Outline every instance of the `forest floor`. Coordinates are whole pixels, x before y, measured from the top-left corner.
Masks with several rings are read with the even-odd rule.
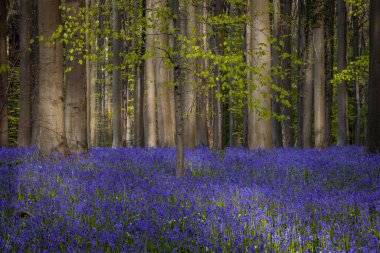
[[[144,149],[140,148],[122,149],[95,148],[90,150],[88,157],[78,156],[66,158],[56,156],[45,160],[33,149],[0,149],[0,252],[170,252],[377,252],[380,248],[380,155],[366,155],[363,147],[331,147],[325,150],[276,149],[271,151],[251,151],[240,148],[232,148],[221,151],[215,151],[205,148],[186,151],[186,177],[182,180],[176,180],[174,175],[175,159],[175,148]]]

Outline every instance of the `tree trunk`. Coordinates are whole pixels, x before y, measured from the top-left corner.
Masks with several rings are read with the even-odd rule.
[[[291,59],[292,49],[292,34],[291,30],[292,14],[292,0],[284,0],[284,4],[283,25],[283,35],[282,35],[284,42],[284,53],[288,56],[283,59],[283,71],[285,71],[285,74],[283,82],[283,88],[288,94],[285,99],[289,102],[290,106],[283,105],[283,109],[282,111],[285,118],[283,122],[284,140],[284,147],[290,147],[294,146],[294,137],[292,103],[291,74],[291,67],[292,63]]]
[[[312,148],[312,118],[313,112],[312,114],[313,106],[313,62],[314,58],[312,41],[306,41],[305,70],[305,82],[303,88],[303,95],[302,93],[303,101],[303,127],[302,132],[303,148]]]
[[[207,107],[208,95],[205,93],[208,88],[208,83],[206,79],[202,78],[199,97],[198,95],[197,100],[197,108],[198,112],[196,122],[197,120],[197,145],[204,146],[208,146],[208,137],[207,120],[208,116]],[[209,37],[207,31],[207,26],[206,22],[199,22],[198,29],[200,32],[199,36],[203,39],[200,42],[200,46],[204,52],[208,52],[208,39]],[[209,60],[202,57],[199,57],[197,60],[200,67],[201,65],[201,71],[207,71],[209,67]],[[207,7],[208,5],[206,0],[202,0],[202,7],[199,15],[201,15],[203,20],[207,20]]]
[[[156,15],[155,22],[157,25],[157,33],[156,38],[158,47],[155,52],[156,57],[155,60],[155,75],[157,99],[158,131],[158,140],[159,146],[166,147],[175,146],[175,126],[173,120],[174,108],[172,95],[174,96],[173,88],[169,85],[171,68],[166,62],[166,55],[165,51],[168,50],[169,45],[167,33],[168,27],[166,27],[164,18],[160,15]],[[164,0],[159,0],[156,4],[156,10],[159,14],[166,6]]]
[[[7,5],[5,0],[1,0],[0,3],[0,147],[5,147],[9,145],[8,135],[8,93],[9,89],[8,78],[8,70],[7,37],[7,31],[8,27],[7,22]]]
[[[262,112],[271,109],[271,101],[269,97],[271,90],[271,88],[267,78],[270,78],[271,68],[271,48],[269,40],[270,32],[269,7],[269,0],[250,0],[248,8],[250,9],[252,21],[252,26],[247,29],[252,29],[251,34],[252,52],[250,52],[252,59],[249,66],[259,68],[260,76],[248,76],[250,92],[250,105],[248,115],[248,145],[250,149],[256,149],[260,148],[265,149],[272,149],[272,137],[271,120],[263,117]],[[260,109],[255,106],[255,100],[259,102]]]
[[[145,142],[144,139],[144,109],[143,111],[144,105],[144,70],[143,66],[139,67],[140,66],[136,66],[135,75],[135,79],[134,102],[134,145],[138,147],[143,147]]]
[[[281,5],[280,0],[274,0],[273,3],[274,12],[273,17],[273,37],[277,40],[272,49],[272,66],[276,69],[275,71],[279,70],[281,59],[280,60],[281,54],[280,44],[279,42],[280,38],[281,10]],[[273,143],[275,147],[283,147],[282,132],[281,121],[276,118],[276,116],[272,116],[272,127]],[[280,102],[279,100],[280,96],[279,92],[274,89],[272,91],[273,98],[272,99],[272,115],[276,115],[280,116],[281,113],[280,108]],[[277,73],[273,75],[273,83],[277,88],[281,88],[281,76]]]
[[[306,60],[306,53],[304,52],[306,49],[306,31],[305,27],[306,21],[305,23],[306,17],[305,19],[306,13],[306,8],[305,4],[303,0],[298,0],[298,24],[297,53],[298,59],[302,61],[298,68],[298,73],[297,92],[298,90],[297,103],[297,145],[298,147],[303,148],[303,121],[304,109],[303,105],[304,97],[305,68]]]
[[[221,73],[218,66],[216,64],[214,71],[216,86],[212,88],[213,104],[213,148],[218,149],[223,149],[223,111],[221,98],[217,98],[217,94],[222,95],[222,90],[221,85],[222,87]],[[215,55],[223,55],[224,47],[223,49],[224,38],[223,29],[218,27],[215,32],[213,40],[214,44],[213,46]],[[214,11],[214,16],[220,16],[223,14],[224,0],[215,0]]]
[[[29,50],[30,46],[31,32],[31,26],[32,22],[31,18],[32,2],[29,0],[22,0],[20,4],[21,13],[20,24],[20,98],[19,102],[20,112],[20,116],[18,130],[18,135],[17,142],[19,146],[24,147],[29,147],[31,143],[31,133],[32,129],[31,122],[31,99],[32,77],[32,67],[31,54]]]
[[[337,21],[338,29],[337,27],[338,47],[338,73],[342,71],[346,68],[347,62],[346,56],[347,46],[347,15],[346,4],[344,0],[337,0]],[[337,146],[346,146],[348,143],[348,104],[347,83],[344,79],[338,86],[338,139]]]
[[[123,146],[122,141],[122,114],[121,109],[122,105],[121,100],[122,95],[121,82],[120,68],[121,62],[119,55],[121,51],[122,43],[121,39],[113,37],[113,64],[112,87],[112,94],[113,116],[112,120],[113,124],[113,137],[112,148],[119,148]],[[113,14],[113,32],[119,34],[121,29],[121,23],[120,12],[118,8],[117,0],[112,1],[113,6],[112,10]]]
[[[146,147],[157,147],[157,121],[156,100],[155,77],[154,50],[153,46],[155,42],[155,35],[154,37],[155,29],[153,28],[154,22],[153,23],[154,17],[153,11],[155,6],[154,4],[154,0],[146,0],[146,19],[147,23],[146,36],[146,50],[149,55],[145,60],[145,69],[146,77],[145,75],[146,87],[147,90],[146,95],[147,112],[146,119],[146,131],[147,129],[146,138]]]
[[[67,143],[70,153],[87,153],[87,101],[86,97],[87,93],[86,86],[86,66],[83,62],[79,64],[82,56],[74,53],[74,60],[69,60],[67,68],[71,68],[71,71],[66,74],[66,83],[65,110],[65,126]],[[84,22],[83,18],[79,16],[80,9],[85,6],[85,0],[72,0],[70,1],[66,1],[67,6],[71,10],[66,14],[73,18],[78,23],[80,28]],[[73,34],[73,41],[76,42],[80,40],[80,32],[78,31]],[[68,52],[71,48],[75,51],[75,45],[68,43]]]
[[[87,67],[86,71],[87,79],[87,92],[88,118],[88,142],[90,146],[97,146],[96,139],[97,126],[96,122],[97,122],[96,99],[96,91],[97,73],[96,75],[97,61],[89,59],[87,62]],[[91,45],[89,45],[90,54],[95,56],[96,52],[95,48],[96,46],[96,39],[94,38]],[[86,0],[90,1],[87,9],[92,8],[96,5],[96,0]],[[96,22],[95,17],[91,17],[89,22],[94,23]],[[90,41],[87,42],[90,43]]]
[[[361,112],[360,91],[360,86],[359,82],[355,76],[355,82],[354,80],[355,86],[355,131],[355,138],[354,142],[358,147],[361,143],[361,118],[360,114]],[[353,57],[352,57],[354,61],[358,58],[360,54],[359,49],[359,22],[357,14],[352,16],[353,36],[353,41],[352,45],[353,49]],[[357,7],[353,5],[353,11],[357,11]]]
[[[369,73],[368,107],[367,122],[367,151],[372,153],[376,153],[380,152],[380,98],[380,52],[380,6],[380,1],[372,0],[370,2],[370,16],[369,21],[370,25],[369,32],[369,48],[370,52]]]
[[[333,102],[333,85],[331,82],[334,72],[333,70],[334,66],[334,61],[335,57],[334,54],[335,48],[334,50],[335,16],[335,0],[327,0],[325,3],[326,8],[325,12],[328,14],[325,17],[325,42],[326,40],[325,48],[326,48],[325,52],[325,56],[326,62],[325,61],[326,71],[326,81],[325,79],[326,87],[326,109],[325,113],[326,121],[326,144],[331,145],[333,140],[332,139],[332,118],[333,114],[332,110]]]
[[[180,33],[181,29],[181,22],[179,21],[180,15],[179,8],[179,4],[178,0],[171,0],[170,6],[172,10],[173,17],[174,35],[173,47],[174,57],[174,82],[175,104],[175,112],[176,140],[176,178],[180,179],[184,177],[184,154],[183,123],[184,123],[182,109],[182,100],[183,92],[182,94],[183,82],[183,71],[181,59],[179,53],[181,49],[179,38]]]
[[[315,148],[322,149],[326,147],[326,138],[325,129],[326,125],[325,112],[325,75],[324,52],[324,29],[322,17],[323,13],[323,7],[322,0],[315,1],[317,5],[314,11],[316,21],[313,25],[312,34],[312,40],[314,52],[314,118],[314,126]]]
[[[59,8],[60,0],[48,1],[38,0],[38,12],[39,36],[44,39],[39,44],[39,95],[37,127],[37,137],[34,144],[45,155],[49,155],[50,152],[60,152],[66,155],[67,145],[65,135],[64,112],[64,94],[63,71],[63,50],[60,42],[50,46],[46,45],[48,39],[61,23],[60,12]]]
[[[196,137],[196,131],[197,127],[196,123],[196,92],[197,82],[195,74],[195,70],[196,60],[194,57],[190,57],[187,61],[187,65],[185,74],[185,83],[183,89],[183,98],[184,130],[184,144],[185,148],[195,148],[197,138]],[[195,7],[191,1],[183,5],[186,10],[185,14],[186,24],[186,29],[182,28],[184,30],[186,30],[186,36],[189,41],[197,37],[194,31],[196,28],[196,22]]]

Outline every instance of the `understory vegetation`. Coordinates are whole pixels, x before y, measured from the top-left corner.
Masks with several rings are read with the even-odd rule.
[[[331,147],[325,150],[299,150],[294,148],[251,151],[239,147],[218,151],[202,148],[186,151],[185,176],[182,180],[175,179],[175,148],[144,149],[140,148],[111,149],[99,148],[90,149],[88,157],[76,156],[65,158],[57,156],[44,160],[35,149],[0,149],[0,252],[222,252],[376,252],[380,247],[380,155],[366,155],[363,147]]]

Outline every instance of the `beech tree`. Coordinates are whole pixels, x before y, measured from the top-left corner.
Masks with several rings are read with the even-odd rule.
[[[87,141],[87,101],[86,78],[86,65],[83,59],[83,54],[80,49],[76,47],[81,41],[85,42],[85,38],[81,38],[80,29],[75,32],[73,32],[72,37],[74,43],[70,42],[69,41],[67,49],[69,53],[69,59],[67,59],[67,67],[69,71],[66,74],[66,85],[65,108],[65,128],[68,147],[71,153],[87,153],[88,144]],[[85,18],[83,11],[85,7],[85,0],[69,0],[65,2],[68,9],[67,14],[70,18],[69,22],[77,22],[78,27],[84,26]]]
[[[346,5],[345,0],[337,0],[337,22],[338,30],[337,28],[338,46],[338,60],[338,72],[342,71],[346,68],[347,64],[347,15]],[[347,84],[346,80],[342,80],[342,82],[338,84],[338,139],[337,146],[346,146],[348,143],[348,103]]]
[[[20,21],[20,85],[20,98],[19,102],[20,110],[20,117],[18,127],[18,136],[17,141],[19,146],[25,147],[29,147],[31,143],[32,132],[31,117],[31,101],[32,79],[32,62],[31,53],[29,50],[30,46],[31,32],[31,26],[32,22],[31,17],[32,5],[32,1],[28,0],[22,0],[20,3],[20,10],[21,14]]]
[[[271,48],[269,40],[270,32],[269,5],[269,1],[265,0],[250,0],[248,3],[249,17],[251,18],[250,27],[247,27],[247,35],[248,66],[257,68],[258,75],[254,75],[251,70],[247,78],[249,82],[248,86],[250,90],[250,99],[248,115],[248,145],[250,149],[256,149],[260,148],[265,149],[272,149],[272,137],[271,120],[265,117],[265,112],[270,111],[271,105],[271,101],[269,95],[271,91],[270,86],[271,58]],[[258,105],[263,108],[258,109]]]
[[[146,111],[146,147],[157,147],[157,125],[156,102],[155,76],[154,45],[155,32],[154,25],[154,16],[155,4],[154,0],[147,0],[146,3],[146,10],[147,8],[146,17],[147,26],[146,31],[146,51],[148,55],[145,60],[145,71],[146,93],[146,102],[147,106]]]
[[[0,147],[8,146],[9,143],[8,138],[8,91],[9,87],[8,82],[8,71],[9,65],[8,67],[7,38],[7,4],[5,0],[0,1]]]
[[[380,45],[379,47],[380,39],[380,2],[375,0],[370,0],[370,16],[369,20],[370,24],[369,35],[369,53],[370,57],[369,62],[369,80],[368,99],[367,134],[367,143],[366,147],[368,152],[372,152],[376,153],[380,152],[380,98],[380,52]]]
[[[112,100],[113,118],[112,116],[113,124],[113,138],[112,147],[117,148],[122,147],[122,119],[121,121],[122,114],[121,109],[122,105],[121,100],[122,93],[121,84],[120,67],[121,63],[120,56],[121,46],[122,39],[118,38],[121,28],[121,22],[120,13],[117,0],[112,0],[113,9],[112,7],[113,19],[113,30],[116,35],[113,36],[113,57],[112,92]]]
[[[38,25],[40,42],[39,43],[39,83],[38,87],[39,91],[38,104],[38,109],[36,121],[36,136],[32,142],[45,156],[52,152],[58,152],[66,154],[67,150],[67,144],[65,136],[64,111],[64,93],[63,70],[63,51],[62,44],[54,41],[50,43],[49,38],[57,29],[61,22],[61,16],[59,8],[60,4],[60,0],[48,1],[38,0]]]

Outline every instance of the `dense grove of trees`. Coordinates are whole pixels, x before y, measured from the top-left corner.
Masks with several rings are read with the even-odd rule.
[[[368,152],[380,151],[380,111],[379,48],[380,34],[379,5],[377,1],[361,0],[246,0],[50,0],[0,0],[0,146],[35,146],[45,154],[58,151],[64,154],[86,152],[89,146],[106,146],[177,147],[179,170],[183,164],[183,149],[204,145],[218,150],[228,146],[246,146],[251,149],[279,147],[324,148],[329,145],[367,145]],[[181,176],[184,171],[178,170],[176,175]]]

